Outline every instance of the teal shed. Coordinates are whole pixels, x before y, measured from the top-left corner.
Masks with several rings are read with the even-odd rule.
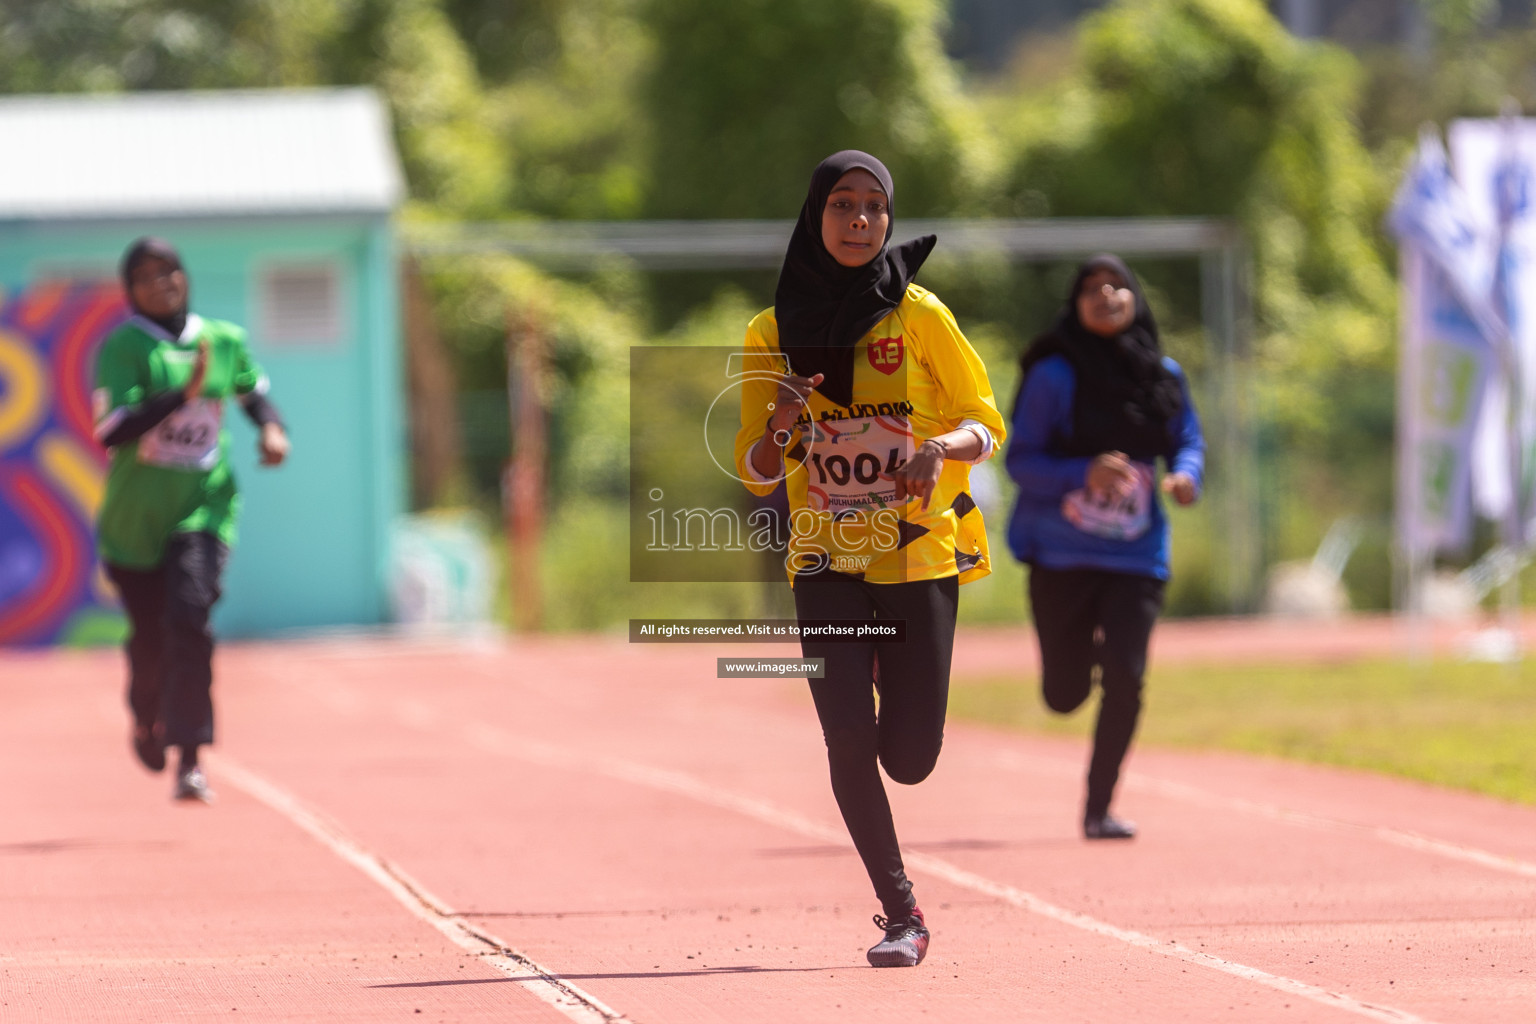
[[[16,324],[41,317],[21,299],[96,282],[98,296],[115,287],[117,260],[132,239],[145,234],[165,236],[184,253],[194,312],[246,326],[294,442],[290,462],[276,471],[257,467],[254,427],[229,409],[236,472],[244,498],[240,535],[215,621],[224,637],[254,637],[286,631],[382,623],[387,617],[389,535],[404,506],[405,415],[401,376],[400,318],[393,214],[405,194],[385,104],[369,89],[313,89],[0,98],[0,134],[7,156],[0,164],[0,287],[20,318],[0,323],[0,340],[14,355],[0,364],[0,420],[10,425],[10,448],[0,445],[12,482],[25,478],[24,460],[57,457],[44,438],[25,450],[24,426],[46,423],[51,404],[67,413],[81,382],[65,371],[34,387],[23,380],[27,360]],[[77,509],[89,509],[90,474],[65,471],[56,476],[79,481]],[[0,606],[4,606],[4,567],[32,564],[0,551]],[[59,456],[47,468],[71,463]]]

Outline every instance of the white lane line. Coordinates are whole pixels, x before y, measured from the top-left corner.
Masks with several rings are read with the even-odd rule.
[[[1360,823],[1301,812],[1277,805],[1222,795],[1192,785],[1132,771],[1126,778],[1126,785],[1131,788],[1202,807],[1239,813],[1316,830],[1369,836],[1383,842],[1420,852],[1529,878],[1536,878],[1536,863],[1401,829]],[[998,767],[1024,772],[1047,766],[1054,772],[1081,772],[1063,760],[1042,755],[1025,755],[1009,751],[997,754],[993,760]]]
[[[475,955],[511,979],[527,983],[518,987],[542,1000],[579,1024],[619,1024],[629,1019],[492,934],[461,919],[452,908],[395,865],[365,848],[336,822],[302,803],[298,798],[237,763],[226,754],[216,754],[214,768],[218,778],[276,811],[380,886],[415,916],[431,925],[459,947]]]
[[[1116,926],[1051,903],[1023,890],[984,877],[936,856],[903,851],[907,863],[914,868],[1061,923],[1180,961],[1204,967],[1320,1004],[1390,1024],[1433,1024],[1425,1018],[1395,1008],[1361,1001],[1350,996],[1194,950],[1180,944]],[[845,830],[814,820],[761,799],[737,794],[685,773],[605,755],[597,755],[513,734],[493,726],[474,724],[465,727],[464,734],[471,744],[490,752],[549,767],[596,774],[682,796],[737,813],[824,842],[852,846]]]
[[[1216,794],[1183,783],[1152,777],[1141,777],[1140,787],[1155,793],[1198,805],[1240,812],[1268,819],[1320,830],[1365,834],[1394,845],[1500,871],[1536,878],[1536,864],[1480,849],[1394,828],[1357,823],[1299,812],[1279,806]]]
[[[1494,869],[1536,878],[1536,864],[1496,854],[1476,848],[1453,843],[1410,832],[1378,827],[1371,830],[1379,839],[1409,848]]]

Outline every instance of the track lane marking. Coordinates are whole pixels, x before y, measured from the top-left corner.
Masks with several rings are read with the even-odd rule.
[[[1524,877],[1536,878],[1536,863],[1415,832],[1314,815],[1271,804],[1222,795],[1190,785],[1132,771],[1127,773],[1125,785],[1202,806],[1235,811],[1263,818],[1321,830],[1368,835],[1389,844]],[[1027,771],[1031,763],[1037,767],[1046,767],[1058,774],[1081,775],[1081,764],[1046,755],[1006,751],[993,754],[992,763],[1010,770]],[[413,642],[425,650],[444,649],[451,653],[469,653],[483,656],[504,654],[506,649],[480,639],[457,641],[428,638]],[[419,699],[397,703],[395,716],[416,729],[427,729],[438,723],[438,711]],[[370,648],[360,652],[340,647],[331,654],[340,658],[387,657]],[[361,699],[352,693],[347,711],[356,711]]]
[[[1127,773],[1125,784],[1131,788],[1202,807],[1237,812],[1274,821],[1322,831],[1369,836],[1383,842],[1416,851],[1529,878],[1536,878],[1536,863],[1402,829],[1361,823],[1298,811],[1278,805],[1223,795],[1192,785],[1134,771]],[[1078,768],[1070,768],[1065,760],[1042,755],[1025,755],[1009,751],[996,754],[992,759],[998,767],[1021,772],[1028,771],[1031,762],[1037,766],[1046,766],[1059,773],[1081,774]]]
[[[1267,819],[1319,830],[1368,835],[1381,841],[1409,849],[1529,878],[1536,878],[1536,864],[1473,847],[1386,826],[1377,826],[1305,813],[1275,805],[1212,793],[1187,784],[1154,777],[1143,777],[1142,787],[1157,794],[1199,805],[1242,812]]]
[[[416,917],[428,923],[454,943],[513,980],[528,983],[518,986],[579,1024],[627,1024],[631,1020],[489,932],[465,921],[449,906],[396,865],[367,849],[333,820],[224,754],[213,754],[218,778],[278,813],[384,889]]]
[[[1186,963],[1201,966],[1294,996],[1388,1024],[1434,1024],[1428,1019],[1391,1007],[1370,1003],[1314,985],[1197,951],[1171,940],[1162,940],[1061,907],[1019,888],[992,880],[936,856],[903,850],[905,861],[919,870],[1066,925]],[[512,734],[499,728],[478,723],[465,726],[462,734],[472,744],[488,752],[509,756],[545,767],[599,775],[686,797],[821,841],[851,847],[847,832],[758,798],[735,793],[688,774],[607,755],[599,755]]]

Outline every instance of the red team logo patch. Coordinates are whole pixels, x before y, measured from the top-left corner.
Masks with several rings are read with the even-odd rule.
[[[886,375],[892,374],[901,366],[904,356],[904,347],[902,335],[891,338],[882,338],[869,343],[867,350],[869,361],[873,368]]]

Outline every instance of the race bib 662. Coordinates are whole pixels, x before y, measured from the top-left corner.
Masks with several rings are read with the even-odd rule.
[[[140,439],[138,454],[139,462],[168,468],[202,471],[210,470],[217,464],[222,416],[222,402],[216,399],[198,398],[187,402]]]

